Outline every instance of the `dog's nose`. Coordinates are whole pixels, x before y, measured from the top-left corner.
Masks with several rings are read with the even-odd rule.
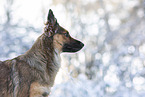
[[[80,44],[82,48],[84,45],[81,41]]]

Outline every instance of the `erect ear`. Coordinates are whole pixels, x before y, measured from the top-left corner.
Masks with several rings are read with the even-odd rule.
[[[53,26],[57,24],[57,20],[54,15],[52,10],[50,8],[47,19],[49,23],[50,22]]]

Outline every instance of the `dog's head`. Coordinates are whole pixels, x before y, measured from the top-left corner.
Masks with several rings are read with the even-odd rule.
[[[83,43],[77,40],[72,38],[67,30],[66,30],[62,27],[61,27],[57,21],[57,20],[54,15],[51,9],[50,9],[48,14],[46,26],[44,29],[45,30],[44,34],[48,36],[48,37],[53,39],[53,45],[55,49],[59,50],[59,52],[76,52],[80,50],[84,45]]]

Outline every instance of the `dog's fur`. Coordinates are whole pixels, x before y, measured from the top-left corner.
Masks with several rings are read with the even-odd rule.
[[[30,50],[29,50],[24,54],[17,57],[13,59],[4,61],[0,61],[0,97],[46,97],[48,96],[50,92],[50,88],[53,86],[55,78],[60,66],[60,56],[59,56],[61,52],[76,52],[78,51],[84,46],[82,42],[79,41],[74,39],[69,35],[68,31],[63,28],[58,24],[56,19],[53,14],[52,10],[49,10],[49,12],[46,24],[45,23],[44,33],[39,37]]]

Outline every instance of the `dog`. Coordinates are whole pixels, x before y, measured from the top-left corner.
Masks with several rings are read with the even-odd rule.
[[[47,21],[45,25],[43,34],[40,36],[38,38],[31,48],[25,53],[13,59],[4,61],[0,61],[0,97],[48,97],[51,90],[51,88],[54,84],[54,81],[57,73],[60,67],[60,54],[63,52],[68,52],[73,53],[78,51],[82,49],[84,45],[83,43],[77,40],[72,38],[69,34],[69,32],[62,27],[60,26],[51,9],[50,9],[48,14]]]

